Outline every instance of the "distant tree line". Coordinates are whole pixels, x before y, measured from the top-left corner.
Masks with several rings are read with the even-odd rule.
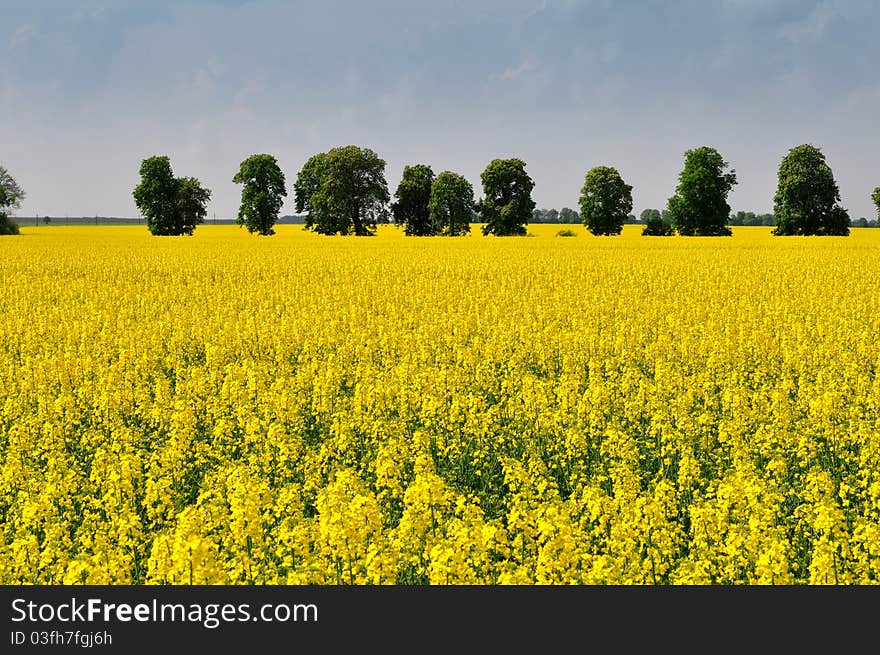
[[[481,174],[482,196],[476,200],[472,186],[459,172],[443,171],[436,175],[430,165],[423,163],[407,165],[392,200],[385,177],[386,162],[371,149],[348,145],[315,154],[306,161],[293,184],[296,211],[305,228],[326,235],[372,236],[378,224],[392,221],[408,236],[461,236],[469,233],[473,222],[483,223],[483,235],[508,236],[525,235],[528,223],[582,223],[592,235],[619,235],[624,224],[641,223],[646,236],[730,236],[730,226],[753,225],[773,226],[773,235],[848,235],[851,226],[876,227],[878,220],[852,219],[840,204],[839,188],[821,150],[809,143],[792,148],[780,162],[773,213],[732,212],[726,198],[737,182],[737,175],[716,149],[706,146],[687,150],[676,188],[665,209],[644,209],[638,218],[632,213],[632,188],[613,166],[599,165],[586,172],[577,209],[537,209],[531,195],[535,185],[521,158],[493,159]],[[134,201],[153,235],[189,235],[204,221],[211,194],[195,177],[175,177],[168,156],[153,156],[141,161],[139,182],[133,190]],[[242,186],[241,201],[236,222],[250,232],[265,236],[272,235],[287,192],[286,181],[274,155],[257,153],[243,160],[231,181]],[[15,234],[20,229],[7,213],[20,205],[25,193],[4,167],[0,165],[0,234]],[[880,186],[871,193],[880,218]]]
[[[757,214],[753,212],[739,211],[729,217],[729,225],[734,226],[775,226],[775,216],[771,213]]]
[[[533,209],[530,223],[541,224],[547,223],[552,224],[578,224],[582,223],[580,214],[575,210],[568,207],[564,207],[560,210],[552,209]]]

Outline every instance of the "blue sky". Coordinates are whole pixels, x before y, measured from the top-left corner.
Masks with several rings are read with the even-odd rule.
[[[29,194],[19,215],[137,215],[131,195],[143,157],[169,154],[176,174],[199,177],[214,193],[208,216],[233,217],[241,191],[231,180],[242,158],[263,151],[276,155],[291,185],[304,161],[314,153],[350,143],[373,148],[387,161],[387,178],[392,194],[405,164],[420,163],[465,174],[479,194],[479,173],[492,158],[516,156],[524,159],[536,185],[533,196],[539,207],[576,207],[585,172],[594,165],[614,165],[634,188],[634,210],[664,206],[675,186],[686,148],[715,146],[738,173],[739,183],[729,198],[733,210],[771,211],[779,160],[792,146],[812,142],[825,152],[852,217],[875,217],[869,195],[879,183],[880,117],[880,0],[529,0],[337,1],[215,0],[3,0],[0,27],[0,159]],[[292,190],[283,211],[293,212]]]

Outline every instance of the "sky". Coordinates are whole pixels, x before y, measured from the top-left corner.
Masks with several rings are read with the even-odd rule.
[[[876,217],[869,195],[880,182],[880,68],[880,0],[285,0],[0,0],[0,160],[28,194],[18,216],[138,216],[132,197],[141,160],[152,155],[169,155],[176,176],[197,176],[213,193],[207,216],[227,219],[236,215],[242,188],[231,181],[241,161],[256,152],[275,155],[287,179],[289,194],[282,213],[294,213],[292,182],[310,155],[349,143],[372,149],[385,160],[389,191],[393,194],[405,165],[422,163],[463,174],[481,197],[480,173],[493,158],[520,157],[534,181],[537,207],[576,207],[586,171],[597,165],[613,165],[633,188],[634,214],[648,207],[663,208],[675,188],[686,149],[714,146],[737,173],[738,183],[728,198],[733,211],[771,212],[779,161],[794,145],[812,143],[824,151],[851,217]]]

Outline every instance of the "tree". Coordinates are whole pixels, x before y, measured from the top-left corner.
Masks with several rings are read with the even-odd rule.
[[[401,180],[395,193],[396,201],[392,204],[391,211],[396,225],[403,227],[407,236],[428,236],[434,234],[429,208],[435,176],[430,166],[422,164],[405,166]]]
[[[305,227],[326,235],[332,234],[365,236],[374,234],[377,223],[386,221],[388,213],[387,204],[390,199],[384,174],[385,161],[370,149],[351,145],[332,149],[326,153],[320,153],[307,160],[295,183],[297,212],[306,211]]]
[[[874,189],[871,198],[876,207],[878,219],[877,219],[880,224],[880,185]]]
[[[482,230],[484,235],[493,234],[497,236],[524,235],[535,204],[530,196],[535,184],[525,170],[525,163],[518,158],[492,160],[481,175],[484,197],[475,205],[481,220],[485,224]]]
[[[608,166],[596,166],[586,173],[584,185],[581,191],[580,204],[582,220],[588,231],[595,235],[607,236],[620,234],[624,223],[632,209],[632,186],[625,183],[617,170]]]
[[[774,213],[777,227],[773,230],[773,235],[820,235],[845,236],[849,234],[849,217],[847,211],[839,205],[840,194],[831,169],[820,149],[810,144],[793,147],[781,161],[778,173],[778,185],[774,200]]]
[[[868,219],[864,217],[860,217],[860,218],[853,222],[853,226],[856,227],[860,227],[865,228],[869,227]]]
[[[320,187],[324,159],[326,153],[319,153],[314,155],[307,160],[298,174],[294,184],[295,202],[295,210],[299,215],[309,211],[311,204],[311,199],[318,191]]]
[[[641,223],[646,224],[653,219],[661,219],[661,214],[660,210],[656,209],[646,208],[640,213],[639,218]]]
[[[136,205],[143,216],[150,232],[156,236],[192,235],[196,225],[202,223],[207,212],[206,206],[211,196],[211,191],[202,187],[196,178],[175,178],[172,171],[170,160],[167,156],[154,156],[143,160],[140,167],[141,182],[135,187],[133,194]]]
[[[474,197],[472,185],[461,175],[448,171],[443,171],[438,175],[431,188],[429,207],[430,220],[433,234],[448,236],[460,236],[470,232],[470,220],[474,206]]]
[[[563,207],[559,213],[559,217],[560,223],[567,224],[581,223],[581,218],[579,213],[572,209],[567,207]]]
[[[647,236],[672,236],[675,231],[671,223],[665,215],[659,209],[646,209],[641,212],[640,217],[642,223],[644,223],[644,227],[642,231],[642,235]]]
[[[178,219],[177,224],[181,234],[193,235],[196,225],[203,223],[207,213],[207,205],[213,192],[201,186],[199,180],[193,177],[179,178],[176,199],[176,206]]]
[[[24,191],[17,182],[11,175],[6,168],[0,165],[0,235],[16,235],[20,233],[19,225],[9,217],[8,212],[10,210],[19,208],[26,195]]]
[[[680,174],[676,193],[668,200],[668,209],[672,224],[678,233],[685,236],[729,236],[732,232],[727,226],[731,210],[726,197],[737,181],[735,171],[724,172],[729,165],[713,147],[702,147],[686,151],[684,168]]]
[[[135,203],[142,215],[151,234],[159,236],[176,235],[180,233],[176,228],[177,219],[176,214],[176,195],[178,183],[173,174],[169,157],[165,156],[152,156],[143,160],[139,170],[142,181],[132,190]]]
[[[255,154],[242,161],[239,170],[231,181],[243,185],[240,208],[237,217],[237,225],[245,226],[249,233],[256,233],[263,236],[268,236],[275,233],[273,225],[277,222],[279,213],[287,193],[285,187],[285,178],[274,156],[267,154]]]

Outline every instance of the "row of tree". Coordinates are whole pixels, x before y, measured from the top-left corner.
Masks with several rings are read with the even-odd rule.
[[[374,235],[377,224],[392,220],[410,236],[461,235],[470,232],[470,222],[481,221],[484,235],[525,235],[528,222],[581,222],[595,235],[619,235],[625,223],[638,222],[632,212],[632,188],[612,166],[599,166],[587,171],[579,200],[579,212],[567,207],[560,212],[536,208],[531,196],[534,184],[521,159],[494,159],[481,174],[483,197],[475,201],[472,185],[460,174],[446,170],[437,175],[428,164],[406,165],[392,202],[385,178],[385,161],[370,149],[349,145],[314,155],[302,166],[294,185],[296,211],[305,215],[305,227],[326,235]],[[791,149],[780,163],[773,214],[732,213],[726,198],[737,182],[736,174],[716,149],[706,146],[688,150],[674,195],[668,199],[666,210],[646,209],[640,215],[644,235],[722,236],[731,234],[730,225],[774,225],[775,235],[847,235],[851,224],[847,211],[841,207],[839,189],[820,149],[806,143]],[[203,220],[210,193],[193,178],[174,178],[167,157],[151,157],[141,164],[141,181],[133,195],[153,234],[191,234],[195,224]],[[260,235],[271,235],[287,190],[284,175],[273,156],[261,153],[244,160],[232,181],[244,185],[237,223]],[[880,186],[872,196],[880,215]]]
[[[313,155],[302,167],[293,186],[296,211],[305,215],[304,227],[325,235],[374,235],[377,224],[392,220],[410,236],[448,235],[456,236],[468,233],[472,222],[482,222],[484,235],[525,235],[528,222],[581,222],[595,235],[619,235],[624,224],[638,222],[632,212],[632,188],[612,166],[597,166],[586,173],[579,201],[580,212],[564,207],[562,211],[537,209],[531,197],[534,183],[520,158],[492,160],[481,174],[483,196],[475,201],[473,188],[462,175],[448,170],[435,175],[429,164],[406,165],[392,202],[385,178],[385,161],[370,149],[349,145]],[[726,198],[737,182],[736,174],[716,149],[704,146],[687,151],[676,189],[665,210],[647,209],[640,215],[644,235],[730,236],[730,225],[775,225],[773,235],[847,235],[851,219],[840,203],[838,186],[821,150],[808,143],[791,149],[780,163],[773,214],[732,213]],[[141,162],[140,180],[132,195],[152,235],[191,235],[198,224],[204,222],[211,193],[194,177],[175,177],[168,156],[152,156]],[[253,233],[271,235],[287,193],[285,177],[273,155],[257,154],[242,161],[232,181],[243,186],[237,222]],[[25,194],[4,168],[0,167],[0,233],[18,231],[6,212],[19,205]],[[871,195],[880,216],[880,186]],[[865,218],[856,224],[871,225]]]

